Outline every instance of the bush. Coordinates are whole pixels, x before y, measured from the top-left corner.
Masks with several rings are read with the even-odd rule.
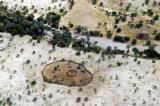
[[[153,19],[156,21],[159,19],[159,15],[155,15]]]
[[[129,37],[125,36],[124,38],[124,42],[127,42],[131,39]]]
[[[74,0],[69,0],[70,3],[69,8],[69,9],[73,9],[72,8],[74,4]]]
[[[114,10],[112,13],[112,16],[116,16],[117,14],[116,10],[115,12]]]
[[[156,33],[155,40],[159,41],[160,39],[160,33],[158,33],[157,35]]]
[[[116,32],[119,33],[121,32],[121,28],[117,28]]]
[[[131,13],[131,17],[136,17],[137,15],[137,13]]]
[[[112,38],[112,32],[111,31],[107,31],[107,35],[106,33],[107,38]]]
[[[131,44],[134,45],[138,42],[137,41],[136,39],[132,39]]]
[[[37,83],[36,82],[34,79],[31,83],[32,87],[33,86]]]
[[[148,5],[150,1],[151,0],[145,0],[145,4]]]
[[[93,5],[97,4],[97,0],[91,0]]]
[[[148,16],[152,16],[154,14],[152,10],[153,9],[148,9],[147,12]]]

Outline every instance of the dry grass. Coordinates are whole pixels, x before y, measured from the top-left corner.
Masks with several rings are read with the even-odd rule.
[[[103,26],[102,28],[100,27],[98,27],[98,23],[101,23],[101,25],[104,25],[105,21],[107,24],[107,26],[111,26],[112,24],[112,18],[106,17],[105,14],[104,14],[95,8],[89,1],[85,0],[76,0],[74,5],[71,11],[70,10],[68,14],[63,17],[61,21],[61,25],[68,25],[68,22],[70,22],[74,24],[75,26],[80,25],[86,27],[91,30],[102,30],[102,32],[108,28],[106,27]]]

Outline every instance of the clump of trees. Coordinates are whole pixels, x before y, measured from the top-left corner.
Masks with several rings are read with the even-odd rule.
[[[79,51],[83,50],[84,47],[85,49],[85,44],[86,40],[85,39],[81,39],[77,40],[74,39],[73,41],[72,48]]]
[[[59,24],[61,17],[62,16],[54,12],[50,12],[48,13],[47,14],[45,20],[46,23],[52,27],[57,29],[59,26]]]
[[[150,44],[149,48],[144,50],[144,53],[145,57],[150,58],[155,58],[160,59],[160,55],[155,49],[152,44],[151,46]]]
[[[30,16],[26,17],[23,15],[22,15],[20,11],[15,11],[17,12],[0,12],[3,14],[0,14],[0,21],[1,19],[0,26],[0,31],[5,32],[3,31],[11,33],[13,35],[14,35],[18,34],[22,36],[26,34],[30,35],[34,38],[36,39],[37,38],[41,38],[44,33],[44,31],[45,27],[43,23],[44,23],[43,20],[35,20],[33,15],[28,15]]]
[[[91,45],[90,47],[86,48],[88,50],[95,53],[99,54],[101,52],[102,48],[96,45]]]
[[[102,48],[94,44],[92,44],[84,38],[80,38],[82,39],[74,39],[72,46],[72,48],[79,51],[88,52],[93,52],[99,54],[101,52]]]
[[[79,25],[77,26],[76,26],[74,30],[75,30],[75,33],[80,34],[88,35],[93,36],[98,36],[102,37],[104,35],[100,32],[102,31],[93,30],[87,31],[89,30],[85,27]]]
[[[34,16],[32,14],[27,16],[25,16],[25,14],[19,11],[15,11],[7,10],[7,8],[1,5],[0,8],[0,31],[3,32],[8,32],[12,34],[13,35],[14,35],[18,34],[22,36],[26,34],[30,35],[35,39],[40,39],[44,34],[45,27],[44,24],[44,19],[42,17],[37,19],[34,19]]]
[[[142,51],[138,50],[140,49],[134,48],[132,50],[133,52],[136,57],[142,57],[156,59],[160,59],[160,54],[155,50],[155,46],[151,44],[151,45],[148,46],[148,48]]]
[[[38,17],[40,18],[35,19],[33,14],[27,15],[26,15],[28,10],[25,8],[22,9],[22,12],[13,10],[8,10],[7,7],[6,7],[1,4],[0,5],[0,32],[8,32],[14,35],[19,34],[17,35],[23,36],[27,34],[27,35],[31,35],[33,39],[37,39],[38,40],[42,38],[45,30],[50,29],[44,24],[47,24],[53,28],[57,28],[59,27],[59,23],[60,21],[61,15],[57,14],[53,12],[49,12],[46,16],[45,18],[42,16]]]
[[[131,39],[129,37],[125,36],[115,35],[113,39],[114,41],[124,43],[129,41]]]
[[[51,41],[49,42],[54,46],[58,45],[56,46],[60,47],[69,47],[70,43],[71,43],[73,38],[72,37],[70,32],[68,31],[65,31],[61,32],[53,32],[53,35],[55,36],[53,36]]]

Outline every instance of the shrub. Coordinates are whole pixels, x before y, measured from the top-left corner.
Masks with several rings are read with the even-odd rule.
[[[125,36],[124,37],[124,42],[127,42],[131,39],[129,37]]]
[[[154,14],[152,10],[150,9],[148,9],[147,12],[148,16],[152,16]]]
[[[109,38],[113,37],[112,36],[112,32],[111,31],[107,31],[106,37],[107,36]]]
[[[156,33],[155,40],[158,40],[156,41],[160,40],[160,33],[158,33],[157,35]]]
[[[73,9],[72,8],[74,4],[74,0],[69,0],[70,3],[69,8],[69,9]]]
[[[121,36],[116,35],[115,37],[114,35],[114,41],[121,42],[123,42],[123,37]]]
[[[112,13],[112,16],[116,16],[117,14],[116,10],[115,12],[114,10]]]
[[[121,31],[121,28],[119,28],[115,31],[118,33],[122,32]]]
[[[146,41],[145,45],[149,45],[147,46],[151,45],[151,41],[147,40],[149,41]]]
[[[145,4],[148,5],[150,1],[151,0],[145,0]]]
[[[137,15],[137,13],[131,13],[131,17],[136,17]]]
[[[135,48],[134,48],[131,50],[135,53],[133,54],[137,56],[139,53],[139,49]]]
[[[97,4],[97,0],[91,0],[93,5]]]
[[[135,28],[139,28],[143,27],[143,22],[141,21],[135,25]]]
[[[36,82],[34,79],[31,83],[32,87],[33,86],[37,83]]]
[[[132,39],[131,44],[134,45],[138,42],[137,41],[136,39]]]
[[[126,7],[126,11],[127,11],[131,8],[132,4],[130,2]]]
[[[4,25],[1,21],[0,24],[0,32],[1,32],[5,31],[4,26]]]
[[[103,2],[100,2],[100,7],[103,7]]]
[[[159,19],[159,15],[155,15],[153,19],[156,21]]]

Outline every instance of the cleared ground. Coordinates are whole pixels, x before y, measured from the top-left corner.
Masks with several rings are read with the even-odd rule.
[[[46,65],[42,73],[44,81],[46,81],[52,83],[64,85],[73,86],[84,86],[91,82],[93,78],[92,74],[81,64],[75,62],[62,60],[60,60],[55,62],[54,62],[50,64]]]

